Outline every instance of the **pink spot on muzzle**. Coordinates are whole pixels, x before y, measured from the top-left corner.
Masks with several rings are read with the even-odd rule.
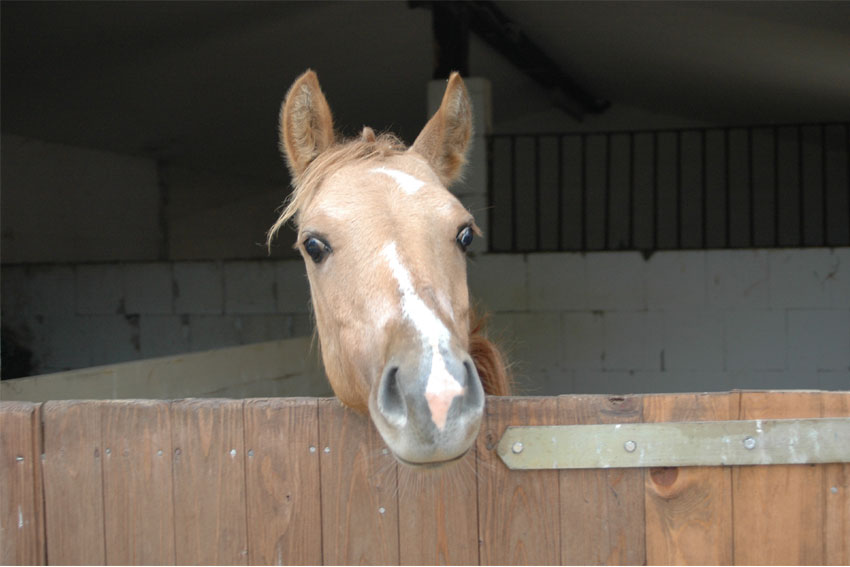
[[[439,430],[444,430],[447,420],[448,412],[455,397],[463,395],[467,389],[461,385],[455,377],[450,374],[446,368],[444,360],[436,348],[434,350],[431,373],[428,378],[425,394],[432,420]]]

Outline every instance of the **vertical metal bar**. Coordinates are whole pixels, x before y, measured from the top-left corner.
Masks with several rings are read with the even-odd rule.
[[[581,251],[587,251],[587,170],[587,135],[582,133],[581,138]]]
[[[653,135],[653,250],[658,250],[659,232],[659,189],[658,176],[659,166],[658,137],[658,132],[654,130]]]
[[[773,130],[774,142],[773,146],[774,176],[774,194],[773,198],[774,204],[774,246],[778,248],[780,244],[780,206],[779,183],[779,130],[777,126],[774,126]]]
[[[804,187],[804,162],[803,133],[802,126],[798,124],[797,129],[798,163],[798,203],[799,225],[799,235],[798,246],[805,246],[805,210]]]
[[[563,247],[563,194],[564,190],[563,185],[563,135],[559,135],[557,139],[557,150],[558,154],[557,161],[557,204],[558,208],[557,215],[557,241],[556,250],[561,251]]]
[[[635,211],[635,151],[634,132],[630,132],[629,137],[629,178],[628,209],[628,225],[627,229],[628,239],[628,249],[634,249]]]
[[[494,197],[495,195],[493,170],[494,164],[493,154],[495,144],[493,136],[486,137],[487,149],[486,161],[487,175],[487,233],[488,251],[494,252],[495,215],[494,211],[495,207]]]
[[[822,240],[821,245],[826,247],[829,243],[828,232],[828,216],[827,163],[826,130],[826,125],[821,124],[821,157],[822,177],[821,181],[822,199]]]
[[[847,209],[848,217],[848,221],[847,225],[848,231],[848,239],[846,244],[850,246],[850,123],[844,123],[845,135],[845,151],[847,172],[846,179],[847,200],[848,210]]]
[[[611,185],[610,181],[611,159],[611,134],[607,133],[605,138],[606,142],[605,147],[605,181],[603,209],[604,213],[603,230],[604,228],[603,250],[610,250],[610,245],[609,237],[610,231],[611,203]]]
[[[706,144],[707,132],[704,127],[701,131],[701,190],[702,194],[701,211],[701,249],[707,248],[707,226],[708,208],[707,185],[707,173],[706,169],[707,161],[707,151]]]
[[[731,248],[731,179],[730,156],[730,128],[724,128],[724,166],[725,188],[725,248]]]
[[[535,251],[539,252],[541,248],[542,235],[541,202],[540,161],[540,135],[534,136],[534,160],[535,176],[534,187],[535,221]]]
[[[749,202],[748,206],[749,222],[749,243],[750,247],[755,247],[755,211],[754,206],[755,202],[754,189],[753,147],[752,127],[747,127],[747,150],[748,172],[748,194]]]
[[[676,130],[676,162],[675,166],[676,186],[676,249],[682,249],[682,224],[683,219],[682,192],[682,181],[681,148],[682,130]]]
[[[516,136],[510,136],[510,149],[511,153],[510,157],[511,177],[511,181],[510,185],[511,189],[511,252],[517,252],[518,233],[517,218],[518,220],[517,209],[517,194],[516,151]]]

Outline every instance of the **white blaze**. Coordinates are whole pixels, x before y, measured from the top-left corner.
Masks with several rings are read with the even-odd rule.
[[[413,286],[409,272],[399,259],[395,242],[391,242],[384,247],[382,251],[401,292],[401,306],[403,316],[410,321],[419,333],[424,344],[430,348],[432,358],[431,371],[427,381],[425,394],[435,425],[441,430],[445,427],[448,411],[454,397],[463,394],[465,389],[448,370],[440,350],[440,346],[448,347],[450,333],[442,322],[417,294]]]
[[[401,171],[388,168],[380,167],[369,170],[372,173],[380,173],[391,177],[407,195],[414,194],[426,184],[422,181],[413,176]]]

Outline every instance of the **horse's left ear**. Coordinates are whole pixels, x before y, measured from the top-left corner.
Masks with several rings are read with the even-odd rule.
[[[472,131],[472,114],[470,101],[463,81],[458,73],[454,72],[450,77],[440,107],[423,129],[415,141],[411,149],[427,159],[444,185],[448,186],[458,178],[466,161],[466,154]]]

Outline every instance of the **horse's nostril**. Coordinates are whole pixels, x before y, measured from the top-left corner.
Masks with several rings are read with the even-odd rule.
[[[484,402],[484,393],[480,378],[474,365],[471,360],[467,360],[463,363],[465,370],[465,380],[466,392],[464,401],[467,407],[476,408],[482,407]]]
[[[384,372],[381,382],[377,398],[380,411],[389,422],[397,426],[402,426],[407,420],[407,408],[400,387],[398,379],[398,367],[389,367]]]

